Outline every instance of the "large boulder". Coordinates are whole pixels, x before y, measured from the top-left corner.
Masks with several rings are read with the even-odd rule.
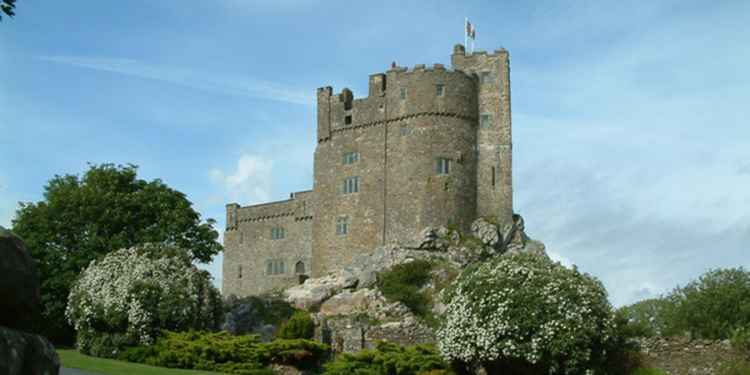
[[[7,375],[55,375],[59,374],[60,362],[58,355],[50,342],[41,336],[23,332],[3,327],[0,327],[0,374]]]
[[[6,229],[0,226],[0,326],[17,329],[26,330],[30,329],[33,317],[37,314],[40,302],[39,281],[35,264],[22,241]]]
[[[281,324],[292,316],[295,310],[290,304],[280,298],[273,296],[251,296],[240,298],[230,294],[225,301],[225,313],[223,322],[221,326],[222,329],[234,335],[239,335],[252,334],[259,335],[262,341],[271,341],[274,337],[274,333]]]
[[[344,289],[355,287],[358,281],[357,276],[347,270],[343,270],[320,278],[315,278],[307,279],[303,284],[295,286],[284,291],[284,295],[287,301],[299,309],[308,310],[319,307],[322,302]]]

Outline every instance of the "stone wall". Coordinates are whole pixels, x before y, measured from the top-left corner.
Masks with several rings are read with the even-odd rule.
[[[686,337],[663,338],[658,337],[640,340],[641,350],[644,356],[646,366],[660,369],[671,375],[719,375],[718,369],[723,365],[737,358],[737,353],[732,349],[728,340],[721,341],[701,340],[692,340]]]
[[[480,77],[478,87],[478,111],[480,116],[489,115],[489,124],[479,127],[477,147],[478,152],[477,187],[477,217],[496,216],[501,227],[512,223],[512,150],[510,84],[510,67],[508,50],[501,49],[489,54],[483,51],[478,51],[467,55],[463,46],[456,45],[451,59],[453,67]]]
[[[466,230],[476,214],[476,183],[477,91],[475,78],[459,71],[450,71],[439,65],[429,68],[419,64],[412,70],[393,68],[386,73],[370,76],[370,98],[353,99],[351,92],[345,88],[340,94],[332,95],[330,87],[318,90],[319,127],[318,144],[315,154],[315,175],[314,190],[319,203],[313,226],[313,276],[319,276],[348,264],[355,257],[385,243],[397,243],[426,227],[453,223]],[[341,194],[345,178],[359,177],[359,193]],[[437,158],[450,160],[450,174],[441,176],[436,174]],[[345,235],[336,234],[336,220],[346,218],[349,223],[349,232]],[[348,152],[359,152],[359,160],[351,164],[343,164],[343,155]]]
[[[310,275],[311,261],[313,192],[307,191],[292,194],[289,200],[245,207],[228,206],[228,226],[224,236],[223,286],[222,290],[224,295],[255,295],[271,290],[279,290],[299,283],[306,276]],[[267,264],[272,261],[284,263],[284,273],[268,273]],[[283,228],[284,238],[272,239],[273,228]],[[302,265],[303,271],[297,269],[298,263]]]

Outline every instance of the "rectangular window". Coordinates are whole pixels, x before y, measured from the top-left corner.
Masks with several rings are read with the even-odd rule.
[[[480,115],[480,126],[483,128],[489,128],[491,125],[491,115],[486,113]]]
[[[496,169],[493,165],[491,172],[492,172],[491,179],[492,186],[493,188],[496,184]]]
[[[242,277],[242,266],[240,265],[238,265],[238,279],[241,279]]]
[[[337,218],[336,225],[336,234],[342,236],[344,236],[348,234],[348,224],[349,220],[347,216],[341,216]]]
[[[401,89],[400,87],[400,99],[402,100],[406,99],[406,88],[402,87]]]
[[[285,229],[281,227],[275,227],[271,229],[271,238],[272,240],[276,240],[285,238]]]
[[[343,155],[343,164],[348,165],[353,164],[358,161],[359,161],[359,152],[348,152]]]
[[[350,177],[345,179],[343,185],[343,193],[346,194],[356,193],[359,192],[359,178],[360,177],[356,176],[354,177]]]
[[[442,97],[444,94],[444,84],[436,84],[436,94],[438,97]]]
[[[350,125],[352,122],[352,116],[350,115],[346,115],[344,121],[345,125]]]
[[[446,158],[439,158],[437,159],[436,168],[436,173],[439,175],[446,175],[450,173],[450,160]]]
[[[283,260],[267,260],[266,263],[266,274],[269,275],[274,275],[285,274],[285,264]]]
[[[485,71],[480,73],[480,83],[483,84],[487,84],[491,82],[491,74],[489,71]]]

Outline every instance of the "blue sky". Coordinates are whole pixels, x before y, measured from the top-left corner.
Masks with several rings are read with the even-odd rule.
[[[391,1],[369,2],[298,0],[159,0],[53,2],[19,0],[16,19],[0,22],[0,225],[8,226],[19,201],[40,201],[44,184],[55,174],[84,173],[88,163],[136,163],[143,179],[159,178],[187,195],[203,217],[214,217],[224,228],[224,204],[235,200],[243,205],[288,197],[289,192],[311,188],[315,125],[314,92],[318,86],[350,87],[358,97],[366,94],[367,74],[385,71],[393,60],[404,65],[448,63],[453,44],[463,41],[463,20],[467,15],[477,27],[477,48],[493,50],[502,46],[511,51],[515,208],[525,218],[529,235],[544,242],[553,257],[599,277],[608,289],[613,304],[620,305],[664,293],[714,267],[750,266],[750,34],[750,1],[485,1]],[[221,257],[208,267],[219,281]]]

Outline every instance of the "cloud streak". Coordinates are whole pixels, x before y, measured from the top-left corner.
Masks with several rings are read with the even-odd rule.
[[[230,78],[204,74],[187,69],[145,63],[139,60],[102,57],[60,56],[41,56],[38,60],[77,67],[107,72],[144,79],[154,80],[220,94],[237,95],[304,105],[314,105],[314,94],[303,90],[286,87],[273,82],[243,77],[234,77]]]

